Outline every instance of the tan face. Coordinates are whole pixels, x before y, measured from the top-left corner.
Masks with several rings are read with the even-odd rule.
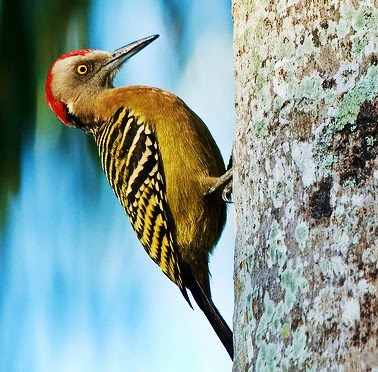
[[[52,94],[55,99],[65,104],[72,113],[74,109],[74,105],[79,105],[83,100],[87,101],[102,89],[112,87],[112,81],[116,71],[112,70],[110,71],[106,68],[106,64],[112,57],[112,53],[101,51],[89,51],[88,54],[72,56],[57,61],[53,66],[51,72],[52,76],[51,85]]]

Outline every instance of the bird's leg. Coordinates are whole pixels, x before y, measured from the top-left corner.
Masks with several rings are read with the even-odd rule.
[[[233,168],[228,169],[223,175],[219,177],[217,181],[213,186],[209,188],[205,194],[205,196],[206,196],[210,195],[219,190],[222,189],[222,198],[224,201],[229,203],[232,202],[231,196],[232,190],[232,186]]]
[[[229,181],[225,186],[223,189],[222,194],[222,199],[227,203],[233,203],[232,197],[233,185],[232,179],[232,175],[231,174],[231,178]]]

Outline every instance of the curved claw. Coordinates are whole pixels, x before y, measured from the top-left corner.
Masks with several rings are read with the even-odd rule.
[[[226,173],[219,177],[219,178],[215,184],[205,193],[205,196],[211,195],[213,193],[223,188],[222,197],[224,201],[229,203],[232,202],[231,196],[232,190],[232,178],[233,172],[232,174],[233,169],[231,167]]]
[[[230,181],[224,188],[222,192],[222,199],[227,203],[233,203],[232,196],[232,181]]]

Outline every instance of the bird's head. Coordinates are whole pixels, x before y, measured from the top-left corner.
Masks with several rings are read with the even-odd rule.
[[[94,99],[97,94],[105,89],[113,87],[113,80],[115,75],[124,62],[137,53],[157,38],[160,35],[153,35],[129,44],[113,52],[86,49],[74,51],[64,54],[53,63],[47,75],[45,87],[46,102],[64,124],[69,126],[73,124],[70,119],[70,115],[75,114],[75,108]]]

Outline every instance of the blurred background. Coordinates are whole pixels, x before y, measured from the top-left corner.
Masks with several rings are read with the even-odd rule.
[[[52,62],[64,52],[87,47],[111,51],[140,38],[158,33],[161,37],[128,62],[116,78],[116,85],[141,84],[155,86],[177,93],[207,124],[217,141],[227,164],[230,153],[234,126],[231,0],[133,0],[0,0],[0,308],[0,371],[230,371],[232,366],[227,353],[198,307],[190,309],[176,286],[167,279],[147,255],[135,237],[125,214],[104,177],[92,139],[81,131],[63,126],[46,106],[44,95],[45,77]],[[211,261],[213,300],[231,326],[233,306],[233,207],[230,205],[226,229]]]

